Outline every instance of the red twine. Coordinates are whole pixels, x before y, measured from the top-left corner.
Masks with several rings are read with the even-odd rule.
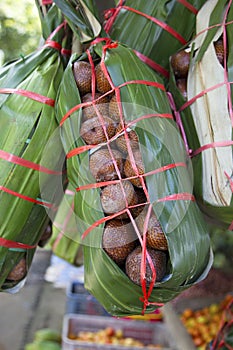
[[[40,165],[19,157],[10,153],[3,151],[5,150],[0,150],[0,158],[12,163],[16,164],[39,171],[49,174],[56,175],[60,175],[62,172],[52,170]],[[54,100],[42,95],[29,91],[21,89],[16,89],[4,88],[0,89],[0,93],[5,94],[13,94],[13,93],[21,95],[34,100],[41,103],[46,104],[54,108],[55,101]],[[0,190],[21,198],[28,201],[32,202],[49,207],[52,207],[52,205],[48,203],[45,203],[39,200],[36,200],[32,198],[28,197],[6,188],[4,186],[0,186]]]
[[[196,15],[197,15],[198,11],[194,6],[187,1],[185,0],[178,0],[176,1],[180,3],[189,10]]]
[[[60,52],[61,52],[62,55],[66,56],[70,56],[72,52],[70,49],[63,48],[61,44],[51,39],[60,31],[60,30],[66,27],[67,23],[65,20],[64,22],[59,25],[49,36],[45,42],[45,44],[41,47],[43,48],[47,47],[52,48]]]
[[[23,195],[19,193],[9,189],[3,186],[0,186],[0,191],[3,191],[7,193],[15,196],[24,200],[37,204],[50,208],[57,209],[55,208],[54,208],[53,204],[45,202],[44,201],[35,199],[28,196]]]
[[[38,171],[53,175],[60,175],[63,173],[62,172],[49,169],[43,166],[19,157],[7,152],[0,150],[0,158],[1,158],[7,161]],[[13,93],[21,95],[34,100],[41,103],[46,104],[52,107],[54,107],[55,102],[54,99],[49,98],[45,96],[29,91],[18,89],[2,88],[4,89],[0,89],[0,93],[5,94],[13,94]],[[0,189],[4,191],[24,199],[35,203],[44,205],[49,207],[53,207],[52,206],[51,204],[47,204],[40,201],[35,200],[26,196],[21,195],[6,188],[0,185]]]
[[[35,163],[19,157],[7,152],[0,150],[0,158],[12,163],[38,171],[43,172],[49,174],[56,175],[60,175],[63,173],[60,171],[55,171]]]
[[[135,50],[134,49],[135,54],[139,57],[139,59],[150,67],[154,70],[161,74],[162,75],[166,78],[169,78],[169,71],[167,70],[163,67],[157,63],[150,59],[150,58]]]
[[[146,18],[153,22],[165,30],[175,38],[184,46],[187,42],[182,36],[166,23],[159,20],[147,14],[130,7],[126,6],[123,5],[123,1],[120,1],[119,5],[114,9],[109,10],[105,13],[105,17],[107,21],[104,28],[107,34],[110,31],[113,24],[121,9],[125,10],[130,11]],[[184,1],[182,1],[182,4],[187,3]]]
[[[49,5],[53,3],[53,0],[42,0],[42,5]]]
[[[44,47],[48,47],[53,48],[59,51],[61,51],[62,47],[61,44],[60,44],[57,42],[50,39],[47,39],[44,45],[42,46]]]
[[[36,248],[37,244],[33,245],[28,245],[23,243],[17,242],[3,238],[4,237],[0,237],[0,246],[8,248],[23,249],[32,249]]]
[[[110,32],[113,25],[120,11],[123,10],[130,11],[144,17],[153,22],[165,30],[181,43],[183,45],[187,44],[187,42],[180,34],[167,24],[147,14],[130,7],[124,6],[125,0],[120,0],[118,4],[115,8],[109,9],[104,12],[104,16],[106,21],[104,26],[104,30],[108,33]],[[166,78],[170,77],[169,76],[169,72],[163,67],[141,53],[135,50],[135,52],[140,59],[154,70],[161,74]],[[196,15],[198,11],[197,9],[185,0],[179,0],[179,2],[185,7]]]
[[[176,122],[180,130],[187,152],[190,157],[194,157],[207,150],[207,149],[219,147],[233,147],[233,140],[225,140],[211,143],[203,145],[195,150],[191,150],[188,145],[188,141],[186,136],[184,127],[182,122],[181,113],[183,111],[197,101],[197,100],[210,92],[223,86],[226,86],[227,91],[228,105],[229,114],[232,126],[233,126],[233,113],[231,93],[231,87],[232,81],[228,81],[227,60],[227,36],[226,27],[233,23],[233,21],[227,22],[227,16],[229,12],[232,2],[232,0],[230,0],[227,5],[223,18],[223,22],[219,24],[216,24],[205,29],[196,35],[196,37],[213,28],[218,27],[223,27],[223,36],[224,58],[223,62],[224,72],[224,80],[223,82],[210,87],[202,91],[192,98],[184,103],[177,111],[172,95],[169,92],[168,95],[169,101],[175,117]],[[228,180],[232,192],[233,194],[233,182],[230,176],[224,171],[224,173]],[[228,230],[233,231],[233,220],[228,229]]]
[[[229,2],[224,15],[223,23],[218,25],[213,26],[206,29],[208,30],[214,27],[223,25],[223,35],[224,57],[224,80],[223,82],[210,87],[202,91],[187,101],[180,107],[177,112],[174,101],[170,93],[169,96],[170,102],[178,125],[181,131],[182,136],[185,143],[188,154],[193,157],[206,150],[210,148],[221,147],[232,146],[233,142],[230,140],[219,142],[214,142],[209,144],[203,145],[199,148],[197,150],[193,150],[189,149],[187,140],[181,118],[180,113],[197,101],[198,99],[203,97],[206,94],[223,86],[226,86],[228,93],[228,100],[229,112],[231,120],[233,127],[233,113],[231,95],[231,84],[233,83],[228,81],[227,62],[226,63],[227,58],[226,55],[227,49],[226,26],[233,22],[226,22],[227,17],[232,1],[233,0],[229,1]],[[197,36],[201,34],[198,32]]]
[[[1,94],[16,94],[21,95],[41,103],[46,104],[52,107],[54,107],[55,103],[55,100],[42,95],[36,93],[31,91],[21,89],[5,88],[1,88],[0,91]]]
[[[105,54],[107,49],[114,49],[118,43],[112,43],[110,39],[103,38],[99,38],[92,43],[94,44],[104,40],[106,43],[102,49],[101,67],[111,86],[111,90],[107,94],[115,92],[117,104],[119,108],[120,120],[123,129],[119,133],[124,132],[128,152],[135,175],[132,178],[139,178],[147,200],[146,203],[141,203],[133,206],[128,205],[126,195],[122,183],[130,178],[122,178],[110,146],[112,139],[109,139],[103,121],[103,117],[96,106],[97,99],[95,99],[96,86],[95,67],[92,57],[88,49],[87,55],[92,68],[93,75],[92,78],[92,101],[85,103],[81,103],[75,106],[64,115],[59,125],[62,126],[66,120],[73,113],[82,107],[92,105],[95,109],[97,115],[102,125],[107,140],[104,144],[108,147],[109,152],[113,161],[115,169],[118,175],[118,180],[100,182],[84,185],[76,188],[76,191],[89,190],[89,189],[98,188],[108,185],[117,183],[121,184],[122,189],[125,199],[125,209],[113,214],[105,216],[91,224],[83,233],[81,238],[83,239],[94,229],[112,219],[116,218],[126,212],[137,234],[142,247],[142,257],[141,274],[142,290],[143,296],[139,298],[143,304],[142,313],[144,313],[148,305],[162,306],[162,303],[150,302],[149,298],[153,290],[154,284],[156,280],[156,272],[154,266],[146,248],[146,233],[150,215],[153,208],[150,202],[147,187],[146,189],[145,177],[170,170],[177,167],[186,167],[186,164],[181,162],[180,163],[168,164],[147,173],[141,175],[138,171],[130,144],[127,128],[141,120],[155,117],[160,118],[173,119],[172,113],[153,113],[141,116],[125,125],[120,94],[120,89],[129,84],[137,84],[151,86],[166,92],[164,85],[153,81],[137,80],[128,81],[118,86],[114,86],[104,61]],[[144,229],[145,231],[142,239],[131,213],[131,209],[143,205],[149,205]],[[158,198],[157,202],[174,201],[196,201],[192,193],[175,193],[162,198]],[[96,145],[83,145],[83,146],[75,148],[68,152],[67,159],[79,154],[90,150],[96,148]],[[147,290],[145,275],[147,260],[149,264],[152,272],[152,280]]]

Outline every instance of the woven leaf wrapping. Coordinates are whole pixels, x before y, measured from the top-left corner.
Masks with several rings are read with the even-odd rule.
[[[187,146],[191,151],[194,173],[194,192],[200,206],[211,222],[230,228],[233,219],[231,178],[233,165],[232,156],[232,114],[231,89],[228,83],[232,81],[231,72],[232,59],[231,54],[232,36],[231,29],[232,9],[228,1],[207,1],[197,16],[196,35],[186,50],[190,52],[190,62],[187,80],[187,98],[185,102],[176,86],[175,74],[171,74],[170,89],[174,97],[181,118],[179,122],[183,129],[187,142]]]
[[[60,54],[62,39],[65,35],[62,15],[55,6],[51,6],[44,17],[44,33],[56,31],[45,43],[41,48],[22,59],[17,60],[3,67],[0,77],[0,116],[1,122],[0,155],[0,251],[0,291],[18,291],[25,279],[39,240],[50,220],[54,215],[60,196],[59,192],[62,181],[62,171],[64,156],[60,140],[56,135],[57,124],[54,113],[54,104],[57,91],[64,69],[63,60]],[[16,268],[14,275],[11,271]]]
[[[134,54],[132,50],[120,44],[109,42],[109,39],[100,39],[100,43],[93,44],[86,53],[79,57],[72,56],[63,77],[58,96],[56,109],[61,128],[61,137],[67,158],[68,178],[76,190],[75,199],[75,210],[77,226],[81,236],[84,252],[85,286],[111,314],[118,316],[151,312],[163,303],[169,301],[182,291],[205,277],[209,270],[212,260],[209,237],[206,226],[192,193],[191,171],[188,165],[184,145],[172,116],[170,107],[162,80]],[[164,279],[149,290],[133,283],[124,272],[108,255],[102,247],[102,238],[105,225],[113,216],[104,214],[101,204],[100,195],[103,188],[111,182],[97,183],[90,172],[89,157],[101,147],[115,147],[115,140],[122,132],[126,136],[128,128],[135,131],[138,137],[145,170],[144,176],[140,178],[144,185],[144,189],[148,199],[147,205],[157,216],[166,236],[169,258]],[[116,94],[118,107],[122,108],[121,122],[125,125],[119,134],[109,138],[101,145],[86,144],[80,134],[83,111],[82,107],[86,107],[78,90],[73,75],[73,64],[77,61],[91,61],[92,67],[101,60],[103,69],[111,82],[111,89],[105,95]],[[127,206],[120,214],[126,213],[137,231],[137,225],[130,212],[135,208]],[[141,242],[145,253],[146,235]],[[99,127],[103,122],[103,115],[99,114]],[[92,86],[95,92],[95,80],[93,75]],[[127,179],[121,178],[118,182],[122,183]],[[116,220],[119,213],[115,213]]]

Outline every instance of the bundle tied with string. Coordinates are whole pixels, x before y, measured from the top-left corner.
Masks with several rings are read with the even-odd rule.
[[[2,67],[0,71],[0,117],[1,121],[0,156],[0,291],[16,292],[23,286],[37,246],[44,235],[50,221],[55,214],[60,200],[63,184],[63,173],[64,155],[59,135],[56,131],[58,126],[55,118],[54,109],[56,93],[64,70],[66,58],[64,59],[62,49],[63,39],[67,44],[66,27],[60,12],[55,6],[49,5],[43,8],[37,3],[41,21],[43,35],[45,42],[39,49],[27,56],[9,63]]]
[[[195,30],[195,21],[198,11],[205,2],[204,0],[192,1],[181,0],[159,1],[117,0],[115,8],[106,10],[104,28],[107,34],[113,39],[125,44],[134,49],[136,54],[147,64],[160,74],[166,81],[169,76],[169,57],[186,44],[191,38]]]
[[[232,145],[232,125],[233,121],[231,84],[233,80],[232,73],[232,47],[233,43],[232,30],[233,9],[231,1],[207,1],[197,16],[196,35],[187,47],[173,55],[170,60],[171,70],[169,88],[174,100],[176,119],[186,144],[187,152],[191,158],[194,171],[194,193],[201,209],[211,225],[216,225],[225,229],[232,230],[233,220],[232,172],[233,168]]]
[[[192,192],[191,172],[185,148],[172,114],[162,79],[136,56],[132,49],[106,38],[97,38],[81,56],[73,55],[64,73],[57,100],[56,107],[62,141],[67,158],[67,170],[69,180],[76,190],[74,206],[77,227],[80,235],[76,238],[83,245],[85,289],[89,290],[110,314],[120,316],[150,313],[177,295],[182,291],[205,277],[209,270],[212,260],[208,231]]]

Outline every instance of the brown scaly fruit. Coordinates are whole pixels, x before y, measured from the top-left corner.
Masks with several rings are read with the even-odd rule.
[[[143,189],[135,187],[135,191],[138,199],[138,204],[142,204],[131,209],[132,216],[135,218],[143,211],[147,202],[147,199]]]
[[[148,223],[146,235],[146,243],[148,247],[155,249],[162,250],[166,251],[168,248],[167,240],[160,223],[156,217],[154,213],[151,213]],[[145,208],[141,214],[136,218],[136,223],[140,233],[141,233],[142,236],[144,231],[144,226],[147,214],[147,208]]]
[[[181,50],[173,55],[171,58],[171,65],[176,78],[187,78],[189,68],[190,60],[190,53],[185,51],[186,50]]]
[[[86,143],[86,144],[91,145],[96,145],[107,141],[106,134],[105,134],[103,126],[99,117],[94,117],[83,122],[80,129],[80,135]],[[113,121],[109,118],[105,116],[103,117],[102,117],[106,130],[109,139],[114,136],[115,132],[115,126]]]
[[[132,184],[137,187],[142,187],[142,184],[139,177],[137,175],[143,175],[144,173],[144,166],[140,150],[134,150],[133,153],[134,160],[138,171],[138,174],[135,172],[130,158],[129,155],[127,156],[124,167],[124,172],[126,177],[129,178],[135,176],[137,176],[137,177],[130,179],[129,179]]]
[[[215,42],[214,43],[214,44],[216,55],[221,65],[224,66],[224,47],[223,38],[221,37]],[[227,58],[228,52],[225,53],[225,54]]]
[[[89,164],[90,171],[97,182],[108,181],[118,179],[118,176],[116,168],[115,169],[113,158],[114,158],[115,162],[116,165],[122,177],[123,175],[123,170],[124,166],[123,157],[121,153],[118,150],[112,149],[111,150],[113,157],[112,159],[112,157],[108,149],[106,148],[101,148],[96,151],[90,155]]]
[[[104,213],[108,214],[109,215],[120,212],[126,208],[128,203],[128,206],[132,206],[137,204],[138,199],[133,186],[130,182],[126,180],[127,181],[122,181],[122,183],[113,184],[107,186],[102,189],[100,197],[102,206]],[[122,213],[124,214],[120,214],[117,218],[119,219],[128,218],[127,213]],[[123,185],[123,191],[122,189],[121,185],[122,187]],[[127,198],[127,203],[126,201]]]
[[[120,122],[120,114],[118,104],[116,99],[116,95],[113,95],[110,100],[109,103],[109,116],[118,123]]]
[[[125,264],[125,269],[126,273],[130,279],[137,285],[141,285],[141,268],[142,254],[142,250],[141,246],[138,246],[127,256]],[[166,271],[166,264],[167,262],[166,253],[162,251],[149,248],[146,249],[151,258],[153,263],[156,274],[156,278],[155,282],[161,281],[165,275]],[[148,260],[146,260],[146,285],[149,286],[152,280],[152,271],[150,266]]]
[[[132,224],[130,222],[126,222],[119,220],[110,220],[106,225],[103,233],[102,242],[103,249],[104,249],[111,259],[121,266],[125,261],[126,257],[132,252],[136,245],[137,240],[137,236],[134,231]]]
[[[139,142],[138,137],[135,131],[133,130],[126,130],[129,140],[129,142],[131,150],[138,150],[139,148]],[[128,153],[127,143],[126,142],[125,135],[123,134],[119,136],[118,136],[116,140],[116,144],[120,151],[124,153]],[[122,129],[122,128],[121,124],[117,124],[119,125],[116,128],[116,133],[121,133]]]
[[[98,116],[97,113],[96,109],[97,108],[98,112],[103,116],[108,116],[108,100],[107,96],[100,97],[103,95],[99,93],[95,93],[94,99],[97,101],[95,102],[96,108],[92,105],[88,106],[82,107],[82,120],[84,121],[92,118]],[[86,93],[82,98],[82,103],[85,103],[93,101],[92,94],[93,93]]]
[[[73,70],[74,78],[76,82],[78,88],[81,95],[83,95],[91,91],[92,71],[91,66],[89,62],[81,61],[75,61],[73,65]]]
[[[96,65],[95,69],[96,79],[96,83],[97,89],[99,92],[104,94],[105,93],[111,90],[111,86],[107,78],[102,70],[100,63]]]
[[[7,280],[15,281],[19,281],[23,279],[26,276],[27,270],[26,260],[24,256],[14,267],[8,275],[7,278]]]

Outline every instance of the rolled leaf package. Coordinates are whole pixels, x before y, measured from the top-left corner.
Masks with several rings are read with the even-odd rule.
[[[200,207],[210,223],[228,229],[232,230],[233,210],[232,181],[233,160],[232,155],[232,93],[231,89],[232,77],[232,28],[233,10],[230,1],[207,1],[197,16],[196,35],[187,47],[171,57],[171,71],[169,87],[175,101],[177,120],[187,147],[187,151],[191,157],[194,171],[194,193]]]
[[[97,38],[83,55],[73,55],[64,73],[56,102],[56,113],[60,126],[61,137],[67,158],[68,179],[76,191],[74,206],[76,221],[84,254],[85,288],[94,295],[109,313],[116,316],[133,315],[151,312],[176,296],[185,289],[206,277],[212,263],[212,256],[208,231],[192,192],[192,179],[185,147],[172,114],[162,79],[138,58],[132,49],[106,38]]]
[[[55,5],[42,6],[36,1],[40,15],[43,35],[45,42],[39,49],[27,56],[5,65],[0,74],[0,115],[1,123],[0,158],[0,281],[0,291],[16,292],[23,286],[37,246],[55,212],[61,196],[60,191],[62,186],[64,155],[60,139],[56,134],[57,124],[54,113],[54,107],[56,94],[64,69],[64,60],[61,53],[63,40],[66,34],[63,17]]]

